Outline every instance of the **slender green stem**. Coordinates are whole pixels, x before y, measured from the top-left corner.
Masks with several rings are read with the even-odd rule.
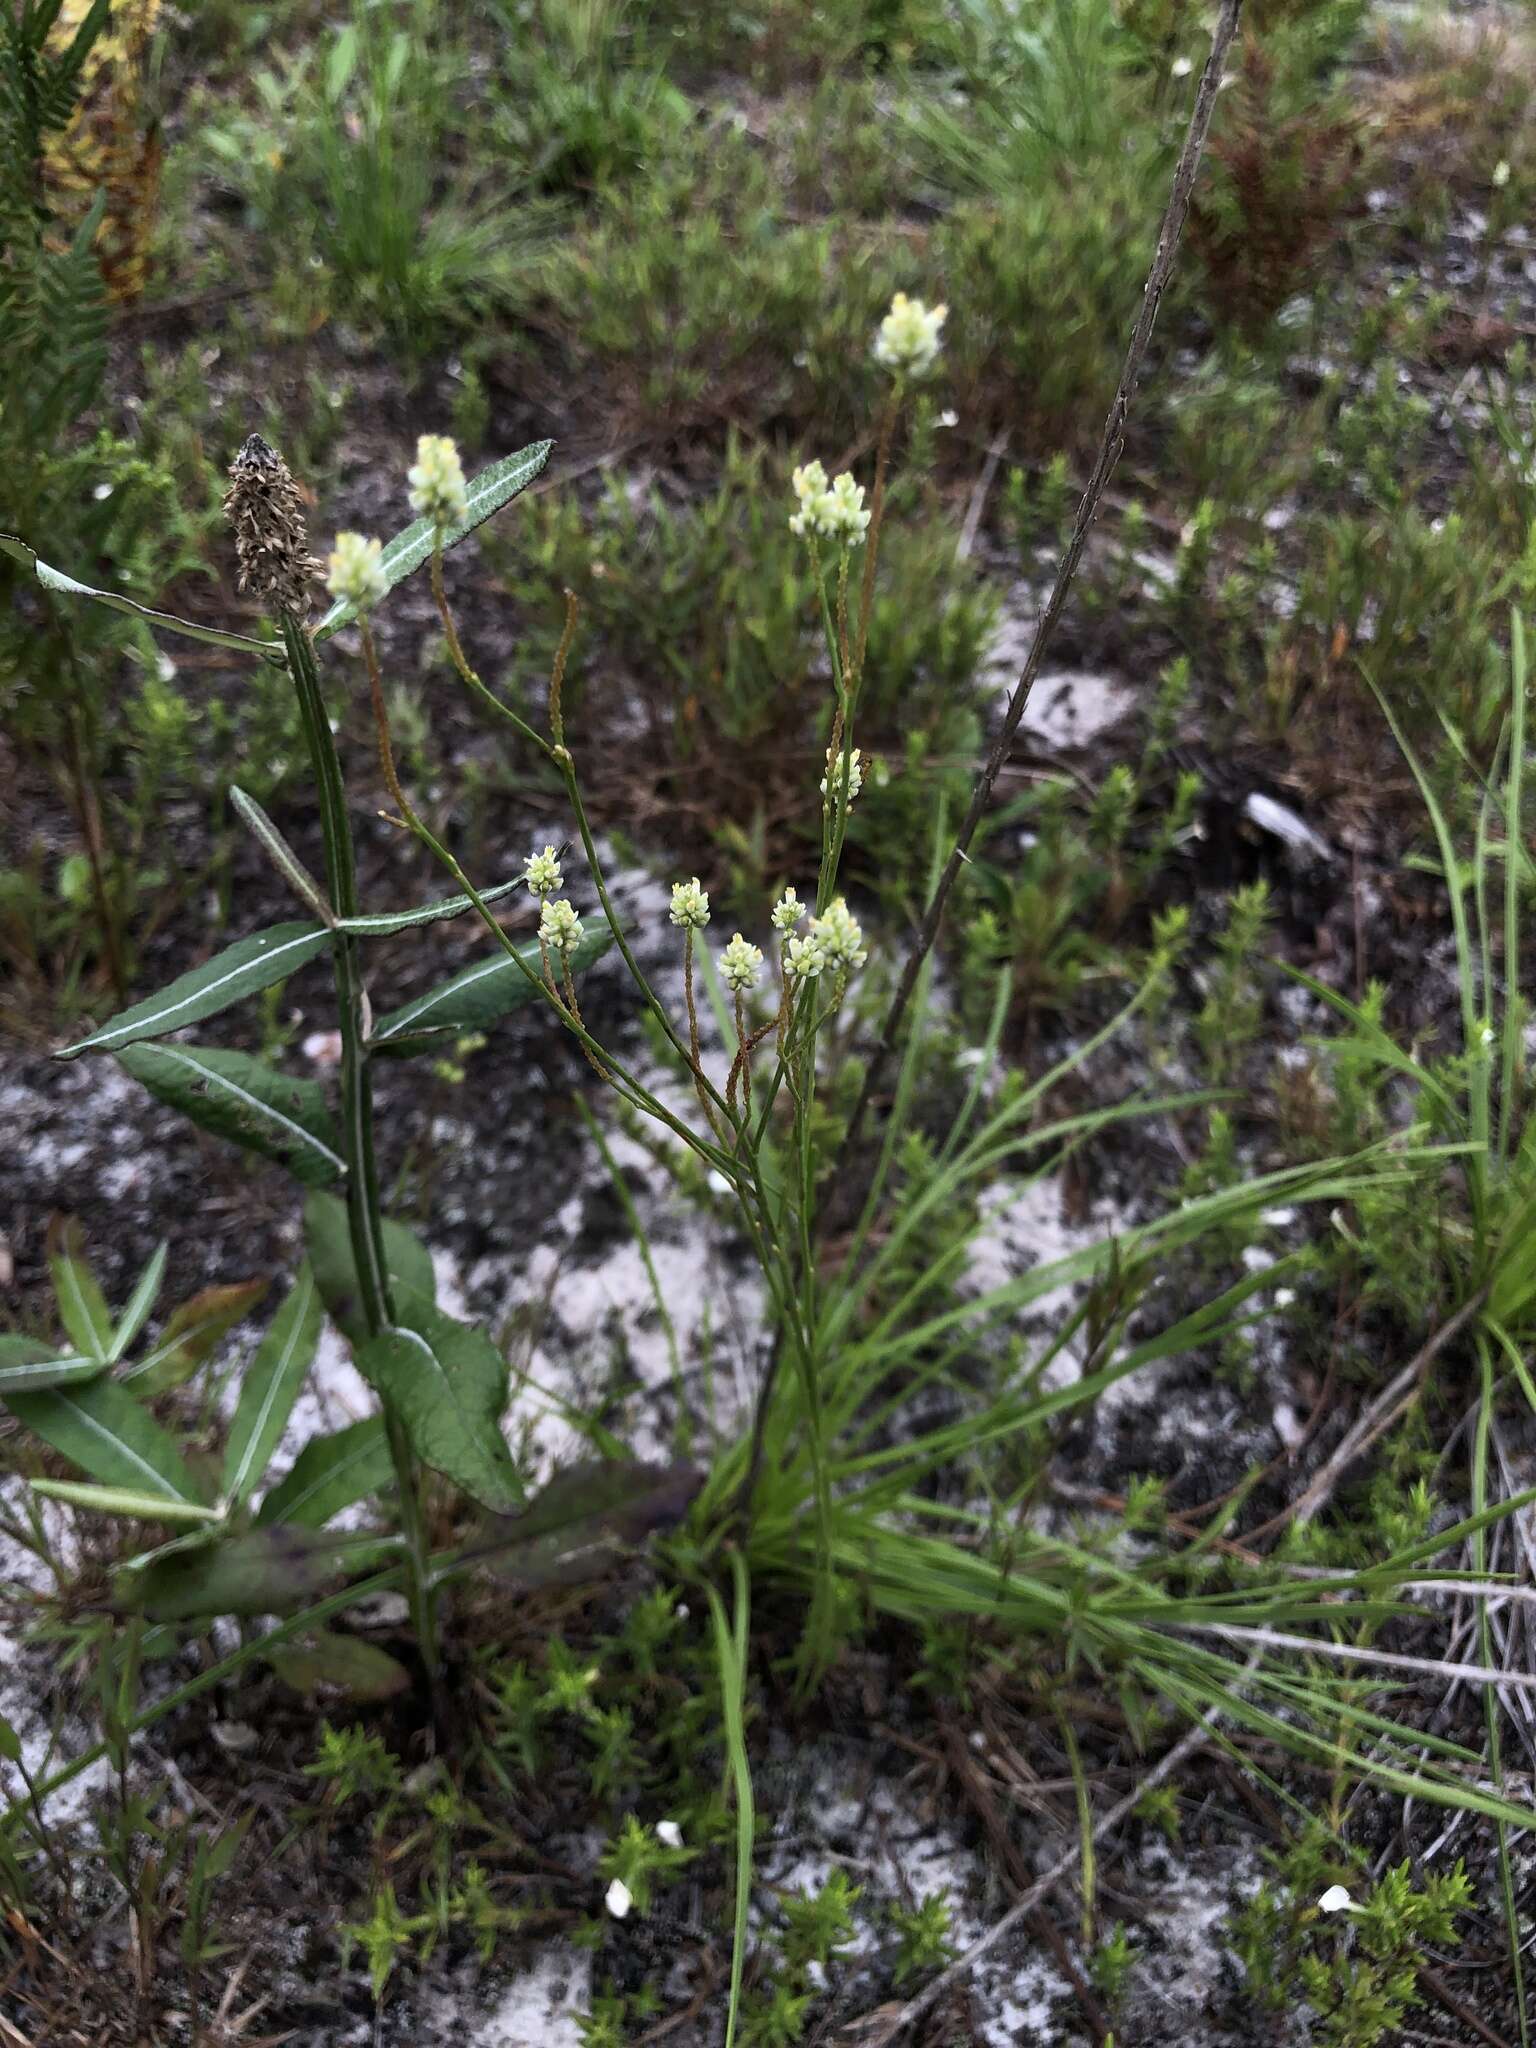
[[[331,949],[342,1045],[341,1074],[343,1148],[347,1163],[346,1209],[364,1323],[369,1337],[382,1333],[393,1319],[374,1143],[367,1000],[355,936],[337,932]],[[300,621],[284,612],[282,628],[319,799],[329,897],[341,918],[358,915],[356,870],[340,764],[321,693],[312,644]],[[387,1400],[383,1405],[387,1439],[396,1476],[401,1530],[407,1556],[407,1586],[413,1621],[436,1711],[439,1703],[440,1662],[418,1465],[403,1422]]]

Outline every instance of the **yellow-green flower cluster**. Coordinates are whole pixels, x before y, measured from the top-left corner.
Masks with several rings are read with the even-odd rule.
[[[756,984],[763,964],[763,954],[760,948],[748,941],[738,932],[723,950],[719,962],[721,975],[727,987],[737,994],[744,993]]]
[[[671,893],[670,921],[675,925],[687,929],[698,930],[708,924],[710,915],[708,895],[701,886],[697,876],[688,881],[674,884]]]
[[[830,485],[820,461],[814,461],[793,470],[791,483],[799,508],[789,518],[789,529],[798,536],[817,535],[849,549],[863,542],[872,515],[864,507],[864,491],[848,471],[840,474]]]
[[[843,794],[844,769],[842,754],[829,747],[827,755],[828,774],[821,782],[820,791],[824,798],[828,798],[829,786],[841,798]],[[850,807],[861,791],[864,777],[861,761],[861,750],[855,747],[851,751],[847,765],[847,783],[846,798]]]
[[[388,595],[389,585],[382,563],[382,547],[379,540],[348,531],[337,534],[328,562],[327,587],[331,595],[364,611]]]
[[[878,329],[873,349],[876,361],[894,373],[917,379],[924,378],[931,372],[939,352],[941,331],[947,316],[947,307],[942,304],[930,308],[922,301],[898,291]]]
[[[790,934],[806,913],[807,905],[798,899],[796,891],[793,887],[787,887],[770,915],[774,928],[782,934]]]
[[[580,917],[567,899],[544,900],[540,915],[539,937],[546,946],[563,953],[569,953],[579,944],[583,935]]]
[[[541,852],[532,854],[527,861],[523,878],[530,892],[541,899],[552,895],[560,888],[563,877],[559,859],[553,847],[547,844]]]
[[[468,506],[466,484],[458,450],[453,440],[445,436],[423,435],[418,438],[416,463],[408,470],[409,502],[413,511],[430,519],[440,531],[467,518]]]

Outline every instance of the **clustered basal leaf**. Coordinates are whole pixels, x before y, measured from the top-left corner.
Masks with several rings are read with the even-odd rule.
[[[552,895],[561,887],[563,876],[560,860],[553,846],[546,845],[543,850],[530,856],[524,871],[524,879],[530,892],[541,899]]]
[[[390,586],[382,561],[382,545],[379,539],[349,531],[338,533],[327,566],[327,587],[331,595],[356,607],[361,613],[386,597]]]
[[[760,948],[748,941],[738,931],[723,951],[719,962],[722,979],[735,994],[744,993],[752,988],[758,980],[764,957]]]
[[[303,619],[310,607],[309,587],[322,568],[311,553],[302,496],[285,462],[259,434],[247,438],[230,469],[230,484],[223,507],[234,533],[240,584],[274,611],[288,611]]]
[[[580,917],[566,898],[544,902],[540,916],[539,937],[549,947],[562,952],[574,951],[583,936]]]
[[[708,924],[710,915],[708,894],[701,886],[699,878],[695,876],[686,882],[673,884],[671,895],[670,923],[686,929],[701,929]]]
[[[418,437],[416,463],[408,470],[409,502],[412,510],[430,519],[440,530],[462,521],[468,513],[467,487],[456,443],[449,437],[428,434]]]
[[[899,291],[893,297],[890,309],[880,324],[873,347],[875,360],[894,373],[916,379],[926,377],[932,369],[939,351],[941,331],[947,317],[947,306],[940,304],[930,308],[921,300]]]

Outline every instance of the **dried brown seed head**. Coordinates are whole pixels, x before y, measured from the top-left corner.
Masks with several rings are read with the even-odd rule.
[[[273,610],[285,609],[303,620],[310,609],[309,585],[321,571],[321,564],[311,555],[302,497],[289,469],[280,456],[259,434],[247,438],[230,469],[231,483],[223,505],[234,532],[241,588],[250,590]]]

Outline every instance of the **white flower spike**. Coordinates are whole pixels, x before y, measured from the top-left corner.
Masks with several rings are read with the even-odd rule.
[[[849,472],[843,472],[829,485],[822,463],[814,461],[794,469],[791,480],[798,507],[788,522],[791,531],[799,536],[823,536],[848,549],[862,543],[872,515],[864,508],[864,491]]]
[[[453,440],[445,436],[423,435],[418,438],[416,463],[408,470],[409,500],[412,511],[429,518],[440,531],[467,518],[468,506],[466,485],[458,450]]]
[[[367,610],[387,596],[389,584],[382,566],[382,546],[380,540],[349,531],[337,534],[328,562],[327,588],[332,596],[354,605],[360,611]]]
[[[793,887],[788,887],[779,901],[772,910],[771,919],[774,928],[782,934],[789,934],[806,914],[807,906],[798,899],[796,891]]]
[[[541,911],[539,937],[548,946],[556,951],[568,953],[578,945],[583,935],[580,917],[567,899],[545,900]]]
[[[814,922],[806,934],[791,936],[785,950],[785,964],[787,972],[794,978],[814,978],[822,972],[828,961]]]
[[[683,1845],[682,1831],[679,1824],[673,1820],[667,1819],[657,1823],[656,1832],[659,1841],[665,1846],[671,1849],[681,1849]]]
[[[825,963],[840,974],[845,974],[863,965],[867,958],[861,928],[847,908],[844,899],[837,897],[822,916],[814,920],[810,928],[810,936],[820,947]]]
[[[828,774],[821,780],[820,791],[824,798],[828,798],[829,788],[841,798],[843,791],[843,758],[840,750],[835,753],[829,748],[827,758]],[[847,800],[850,807],[861,791],[864,779],[860,749],[853,748],[849,757],[847,772]]]
[[[540,898],[551,896],[560,888],[563,878],[560,862],[554,848],[546,844],[543,850],[530,856],[524,870],[524,879],[529,892]]]
[[[621,1920],[628,1916],[633,1904],[633,1896],[628,1886],[620,1878],[615,1878],[608,1887],[605,1897],[606,1908],[612,1917]]]
[[[701,887],[699,878],[695,876],[686,882],[675,883],[672,888],[671,899],[670,922],[685,929],[700,930],[709,923],[710,914],[708,893]]]
[[[929,308],[923,300],[910,298],[903,292],[897,292],[877,333],[873,352],[878,363],[895,373],[918,379],[926,377],[933,368],[940,346],[940,335],[947,316],[947,306],[942,304]]]
[[[749,942],[738,931],[721,953],[719,965],[722,978],[733,993],[740,995],[751,989],[757,982],[763,962],[762,950]]]

